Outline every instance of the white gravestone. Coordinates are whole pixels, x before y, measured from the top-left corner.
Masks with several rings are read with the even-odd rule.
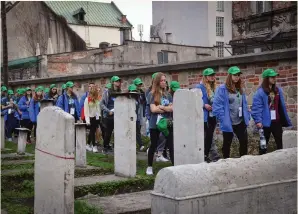
[[[41,110],[46,107],[53,106],[53,99],[43,99],[45,100],[41,100],[41,101],[40,104],[41,102],[40,110]]]
[[[4,115],[1,115],[1,149],[4,149],[5,147],[5,126]]]
[[[202,96],[201,90],[197,89],[189,90],[183,89],[175,92],[174,96],[173,107],[173,113],[174,135],[174,165],[195,164],[204,162],[204,120]]]
[[[114,120],[114,131],[115,135],[114,154],[115,174],[119,176],[130,177],[136,177],[136,100],[133,98],[129,98],[125,96],[118,96],[115,101],[114,114],[114,118],[118,118]]]
[[[283,132],[283,137],[282,135],[283,141],[283,149],[292,148],[297,147],[297,131],[295,130],[287,130]]]
[[[76,156],[75,163],[76,161],[76,166],[81,167],[86,167],[86,124],[84,123],[77,123],[75,124],[76,138]]]
[[[37,120],[38,125],[37,128],[37,138],[35,152],[35,170],[34,177],[35,189],[34,214],[40,214],[42,213],[47,214],[53,213],[66,214],[74,214],[74,170],[75,166],[74,155],[75,148],[74,147],[75,136],[74,125],[74,117],[57,107],[51,106],[43,109],[39,114]]]
[[[26,145],[27,139],[27,135],[28,131],[30,131],[29,129],[25,128],[15,128],[17,129],[19,133],[18,138],[18,146],[17,153],[20,154],[25,154]]]

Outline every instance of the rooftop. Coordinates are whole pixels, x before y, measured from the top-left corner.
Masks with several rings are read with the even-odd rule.
[[[129,28],[133,27],[127,19],[126,23],[121,23],[121,19],[123,15],[121,11],[118,8],[113,1],[110,3],[97,2],[85,1],[44,1],[45,4],[58,15],[62,16],[66,19],[69,24],[80,24],[79,20],[78,20],[73,16],[76,11],[82,10],[86,13],[84,21],[89,25],[102,26],[106,27]]]

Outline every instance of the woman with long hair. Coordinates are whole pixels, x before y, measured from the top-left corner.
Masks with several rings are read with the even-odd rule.
[[[54,101],[54,105],[56,105],[57,100],[59,96],[58,91],[58,90],[55,84],[51,84],[49,89],[51,90],[49,92],[45,94],[45,99],[53,99]]]
[[[151,92],[150,91],[147,98],[150,105],[150,115],[149,124],[151,144],[148,153],[148,166],[146,172],[147,175],[153,175],[152,164],[153,166],[153,159],[158,143],[160,132],[162,132],[166,137],[167,142],[166,143],[168,150],[169,148],[171,162],[174,164],[173,141],[173,128],[170,122],[172,118],[172,114],[171,114],[173,110],[172,105],[173,100],[171,94],[167,91],[166,76],[162,73],[157,73],[153,81],[153,84]]]
[[[86,123],[90,128],[87,145],[86,149],[89,151],[98,152],[98,149],[96,143],[96,130],[98,126],[98,122],[100,117],[100,111],[101,113],[99,102],[99,98],[98,91],[95,85],[90,88],[88,95],[85,99],[84,104],[84,112]]]
[[[75,118],[75,122],[78,122],[76,121],[80,120],[80,112],[79,103],[77,95],[73,92],[74,83],[70,81],[69,80],[66,84],[66,88],[64,92],[58,99],[56,105],[57,106],[64,110],[66,112],[70,114]]]
[[[113,76],[111,79],[111,88],[108,89],[104,91],[102,99],[100,103],[100,106],[103,111],[103,123],[105,127],[104,142],[104,152],[107,152],[112,151],[112,147],[109,145],[113,130],[114,130],[114,104],[115,98],[112,94],[116,92],[121,92],[121,79],[117,76]]]
[[[212,111],[220,123],[220,128],[223,133],[223,147],[222,149],[224,158],[230,158],[230,149],[234,134],[236,135],[238,139],[240,144],[240,148],[239,150],[240,156],[247,155],[247,146],[248,142],[247,127],[249,123],[250,117],[248,110],[247,102],[243,87],[242,86],[242,82],[240,77],[241,73],[240,69],[236,66],[228,68],[228,75],[226,79],[226,83],[218,87],[217,91],[216,91],[212,107]]]
[[[30,119],[34,127],[34,137],[36,138],[37,121],[37,117],[40,111],[40,102],[43,98],[43,88],[40,86],[39,86],[35,89],[35,93],[33,97],[30,101],[29,112]]]
[[[27,136],[27,143],[30,144],[31,142],[30,136],[33,125],[30,119],[29,112],[30,102],[32,99],[32,91],[30,87],[27,87],[26,90],[25,95],[21,97],[21,98],[18,103],[19,108],[21,112],[22,112],[21,117],[20,123],[21,127],[29,129],[31,131],[28,131]]]
[[[204,106],[203,105],[204,119],[204,148],[205,160],[206,162],[210,162],[209,155],[210,151],[213,141],[213,137],[217,122],[216,119],[212,113],[212,105],[214,100],[215,92],[215,91],[217,87],[214,70],[212,68],[208,68],[203,71],[203,79],[201,83],[196,88],[200,88],[202,92],[202,98]]]
[[[262,84],[258,89],[253,98],[252,110],[251,115],[255,122],[258,129],[263,129],[267,145],[270,138],[272,132],[278,150],[283,148],[282,135],[283,131],[282,127],[288,127],[292,126],[292,124],[287,113],[286,107],[283,95],[282,89],[276,85],[276,77],[278,74],[272,69],[266,69],[262,74],[263,81]],[[259,153],[262,154],[267,153],[259,147]]]

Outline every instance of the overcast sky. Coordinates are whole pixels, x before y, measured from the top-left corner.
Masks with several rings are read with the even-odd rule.
[[[152,1],[150,0],[113,0],[113,1],[121,11],[124,15],[127,15],[127,19],[130,21],[134,28],[133,31],[133,38],[136,40],[140,40],[139,33],[137,27],[138,24],[143,24],[143,40],[149,41],[150,39],[150,26],[152,23]],[[111,2],[111,0],[98,0],[96,1],[103,2]]]

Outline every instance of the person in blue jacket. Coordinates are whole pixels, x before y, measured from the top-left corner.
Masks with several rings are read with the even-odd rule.
[[[33,125],[30,119],[29,112],[30,102],[32,98],[32,91],[30,87],[27,87],[25,93],[25,95],[21,97],[18,103],[18,106],[19,108],[22,113],[20,119],[20,123],[21,127],[26,128],[30,130],[27,134],[27,143],[30,144],[31,142],[30,136]]]
[[[34,97],[30,100],[29,109],[29,114],[30,120],[34,127],[34,137],[36,138],[37,121],[37,117],[40,111],[40,102],[43,98],[43,87],[39,86],[35,89],[35,92]]]
[[[110,144],[110,140],[114,129],[114,104],[115,98],[112,94],[116,92],[121,92],[121,79],[117,76],[113,76],[110,81],[112,85],[113,86],[109,89],[104,91],[101,102],[100,103],[101,110],[103,111],[103,116],[102,114],[105,132],[104,141],[104,152],[107,152],[112,151],[112,147],[108,144]]]
[[[202,93],[203,106],[204,118],[204,148],[205,160],[206,162],[210,162],[209,155],[212,145],[213,141],[213,137],[217,122],[216,118],[212,113],[212,106],[215,94],[215,91],[217,87],[216,83],[215,74],[214,70],[211,68],[206,68],[203,72],[203,81],[198,85],[196,87],[201,89]]]
[[[282,127],[288,127],[292,126],[292,124],[287,113],[286,107],[283,95],[282,89],[276,85],[276,77],[278,74],[272,69],[266,69],[262,74],[263,81],[261,86],[258,89],[253,98],[252,109],[251,115],[255,122],[258,129],[263,128],[265,137],[267,144],[270,138],[271,133],[273,134],[277,148],[278,149],[282,149],[283,147],[282,135],[283,131]],[[262,154],[266,153],[266,151],[259,149],[259,153]]]
[[[89,82],[88,88],[88,92],[87,92],[81,97],[79,105],[80,105],[80,112],[83,111],[84,104],[85,100],[88,96],[90,91],[92,90],[90,89],[96,85],[92,82],[90,84]],[[86,122],[84,118],[83,120],[84,124]]]
[[[45,99],[51,99],[53,100],[53,104],[56,105],[57,100],[59,96],[57,86],[55,84],[51,84],[49,88],[49,89],[46,90],[45,88]]]
[[[64,110],[66,112],[70,114],[75,118],[75,122],[78,122],[76,121],[80,120],[80,108],[78,99],[77,95],[73,92],[74,83],[70,81],[69,80],[66,84],[66,89],[64,93],[58,98],[56,105],[57,106]]]
[[[226,81],[226,83],[218,87],[215,94],[213,103],[212,108],[212,112],[220,122],[220,128],[223,133],[223,147],[222,149],[224,158],[230,158],[230,149],[234,134],[236,135],[239,141],[240,145],[239,152],[240,156],[247,155],[247,148],[248,142],[247,127],[249,123],[250,117],[248,110],[247,102],[245,93],[242,87],[242,82],[240,77],[241,73],[240,69],[236,66],[233,66],[228,69],[228,75]]]

